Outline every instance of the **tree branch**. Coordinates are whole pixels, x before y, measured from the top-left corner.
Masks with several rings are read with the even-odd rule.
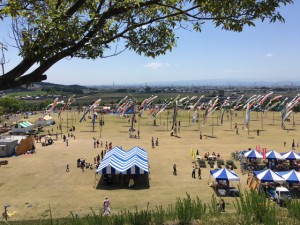
[[[13,80],[11,79],[7,79],[3,77],[0,77],[0,90],[5,90],[14,88],[19,87],[22,85],[27,85],[34,82],[40,82],[47,79],[47,75],[32,76],[32,74],[28,74],[28,75],[23,76]]]
[[[13,80],[18,77],[22,76],[33,64],[34,66],[35,61],[27,58],[24,58],[18,65],[2,76],[1,78],[7,79],[9,78]]]
[[[81,6],[83,6],[84,3],[86,3],[86,0],[78,0],[76,3],[67,10],[66,15],[68,17],[70,17],[76,13]]]

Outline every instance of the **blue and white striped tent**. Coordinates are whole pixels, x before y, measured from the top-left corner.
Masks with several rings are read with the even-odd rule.
[[[250,150],[246,152],[245,151],[244,155],[246,158],[259,159],[263,158],[263,157],[260,153],[255,150]]]
[[[225,169],[227,168],[221,168],[223,169],[211,170],[210,169],[210,173],[215,179],[216,180],[221,180],[236,181],[240,181],[240,179],[236,173],[235,173],[231,170]]]
[[[148,174],[149,170],[148,169],[148,159],[147,152],[141,148],[139,147],[135,147],[127,151],[124,150],[119,147],[114,147],[114,148],[107,152],[104,158],[96,171],[96,174]]]
[[[300,156],[293,151],[289,151],[291,152],[288,152],[284,154],[283,153],[283,157],[287,160],[300,160]]]
[[[286,182],[291,183],[300,183],[300,173],[294,170],[289,170],[291,171],[285,171],[277,172],[277,174],[278,174],[286,180]]]
[[[273,150],[266,153],[266,158],[268,159],[283,160],[285,159],[281,154]]]
[[[254,171],[254,174],[257,178],[259,180],[262,182],[285,182],[284,178],[279,175],[271,170],[270,169],[266,170]]]

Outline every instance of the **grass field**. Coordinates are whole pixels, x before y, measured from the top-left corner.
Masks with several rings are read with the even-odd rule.
[[[139,209],[146,209],[148,201],[150,209],[160,205],[165,206],[175,202],[177,197],[185,197],[188,192],[192,198],[198,195],[203,202],[210,202],[213,192],[208,186],[210,167],[202,169],[202,179],[192,179],[191,175],[193,163],[191,148],[198,149],[202,158],[206,152],[218,152],[224,160],[229,160],[232,152],[255,147],[260,144],[261,149],[265,147],[269,150],[273,149],[279,152],[286,152],[291,150],[291,140],[300,141],[298,128],[300,124],[299,114],[291,115],[291,122],[286,124],[286,130],[281,129],[280,113],[269,112],[264,114],[251,112],[250,133],[244,129],[244,112],[238,112],[231,117],[228,112],[224,117],[224,122],[221,126],[218,111],[211,115],[201,129],[203,140],[199,139],[200,131],[200,125],[189,122],[193,114],[186,111],[179,111],[177,120],[181,121],[181,128],[177,138],[170,136],[171,116],[165,112],[158,116],[156,120],[157,126],[153,126],[153,120],[146,111],[137,123],[135,128],[140,129],[141,139],[130,139],[128,133],[130,126],[127,118],[123,118],[112,115],[104,115],[105,125],[100,133],[98,124],[94,130],[89,120],[80,124],[78,119],[82,114],[68,112],[64,111],[62,123],[64,135],[68,133],[67,127],[74,125],[76,129],[74,133],[76,140],[69,138],[69,147],[60,139],[50,146],[42,147],[40,143],[36,144],[37,154],[6,158],[9,162],[7,166],[1,166],[0,185],[1,196],[0,205],[11,204],[10,211],[17,211],[12,220],[20,220],[38,218],[49,218],[49,209],[51,208],[53,218],[68,216],[71,211],[83,215],[91,213],[91,208],[97,212],[102,208],[102,202],[105,196],[110,197],[112,212],[116,213],[126,209],[133,210],[137,207]],[[140,189],[128,189],[125,185],[117,189],[109,190],[93,188],[98,185],[95,179],[95,170],[87,170],[83,173],[76,165],[76,159],[85,158],[87,162],[93,163],[93,159],[102,149],[93,147],[93,137],[98,138],[104,142],[112,142],[114,146],[121,146],[125,149],[129,149],[135,146],[139,146],[147,150],[151,172],[150,179],[150,188]],[[234,199],[227,197],[225,199],[227,212],[234,212],[233,203]],[[241,178],[240,184],[242,188],[246,188],[247,175],[242,175],[239,168],[235,171]],[[159,137],[159,146],[154,149],[151,148],[151,137]],[[172,174],[172,167],[175,162],[177,166],[178,176]],[[50,132],[57,133],[57,125],[48,128]],[[235,122],[240,130],[238,136],[234,128]],[[52,114],[58,125],[60,121],[56,114]],[[70,172],[66,172],[66,164],[70,164]],[[256,129],[260,129],[260,136],[256,135]],[[283,146],[283,141],[287,141],[287,147]],[[30,120],[37,119],[30,116]],[[295,121],[295,127],[291,124]],[[233,183],[234,187],[239,183]]]

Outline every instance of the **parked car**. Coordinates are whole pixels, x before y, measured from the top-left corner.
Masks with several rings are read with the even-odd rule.
[[[287,199],[291,199],[292,198],[291,195],[290,191],[287,188],[283,187],[278,187],[275,189],[275,193],[274,200],[281,206],[283,206],[286,202]]]

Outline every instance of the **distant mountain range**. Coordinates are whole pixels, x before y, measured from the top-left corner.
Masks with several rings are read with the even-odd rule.
[[[228,80],[216,80],[210,79],[212,80],[181,80],[177,81],[161,82],[151,82],[147,83],[147,85],[152,86],[200,86],[226,86],[224,87],[233,86],[237,87],[240,86],[249,86],[253,87],[258,86],[275,87],[284,86],[300,86],[300,81],[281,81],[277,82],[267,81],[248,81]]]
[[[85,89],[89,88],[87,86],[83,86],[75,84],[71,85],[58,84],[46,82],[37,82],[33,84],[41,87],[61,87],[76,88]]]
[[[38,82],[33,84],[35,85],[29,89],[37,89],[42,87],[73,88],[83,89],[100,88],[102,87],[107,88],[134,87],[143,87],[147,86],[156,87],[198,87],[214,87],[212,86],[221,87],[300,87],[300,81],[281,81],[277,82],[265,81],[248,81],[226,80],[217,80],[210,79],[206,80],[185,80],[171,81],[157,82],[153,82],[133,83],[129,84],[123,83],[113,85],[115,86],[109,85],[80,85],[76,84],[70,85],[58,84],[46,82]]]
[[[87,85],[85,86],[92,87],[112,87],[116,88],[121,87],[132,87],[136,86],[141,87],[149,86],[154,87],[168,87],[172,86],[177,87],[189,87],[193,86],[195,87],[200,86],[204,86],[233,87],[237,87],[241,86],[248,87],[296,87],[300,86],[300,81],[280,81],[276,82],[268,81],[249,81],[227,80],[219,80],[209,79],[207,80],[184,80],[172,81],[154,82],[132,83],[120,83],[113,85],[115,86],[109,85]]]

